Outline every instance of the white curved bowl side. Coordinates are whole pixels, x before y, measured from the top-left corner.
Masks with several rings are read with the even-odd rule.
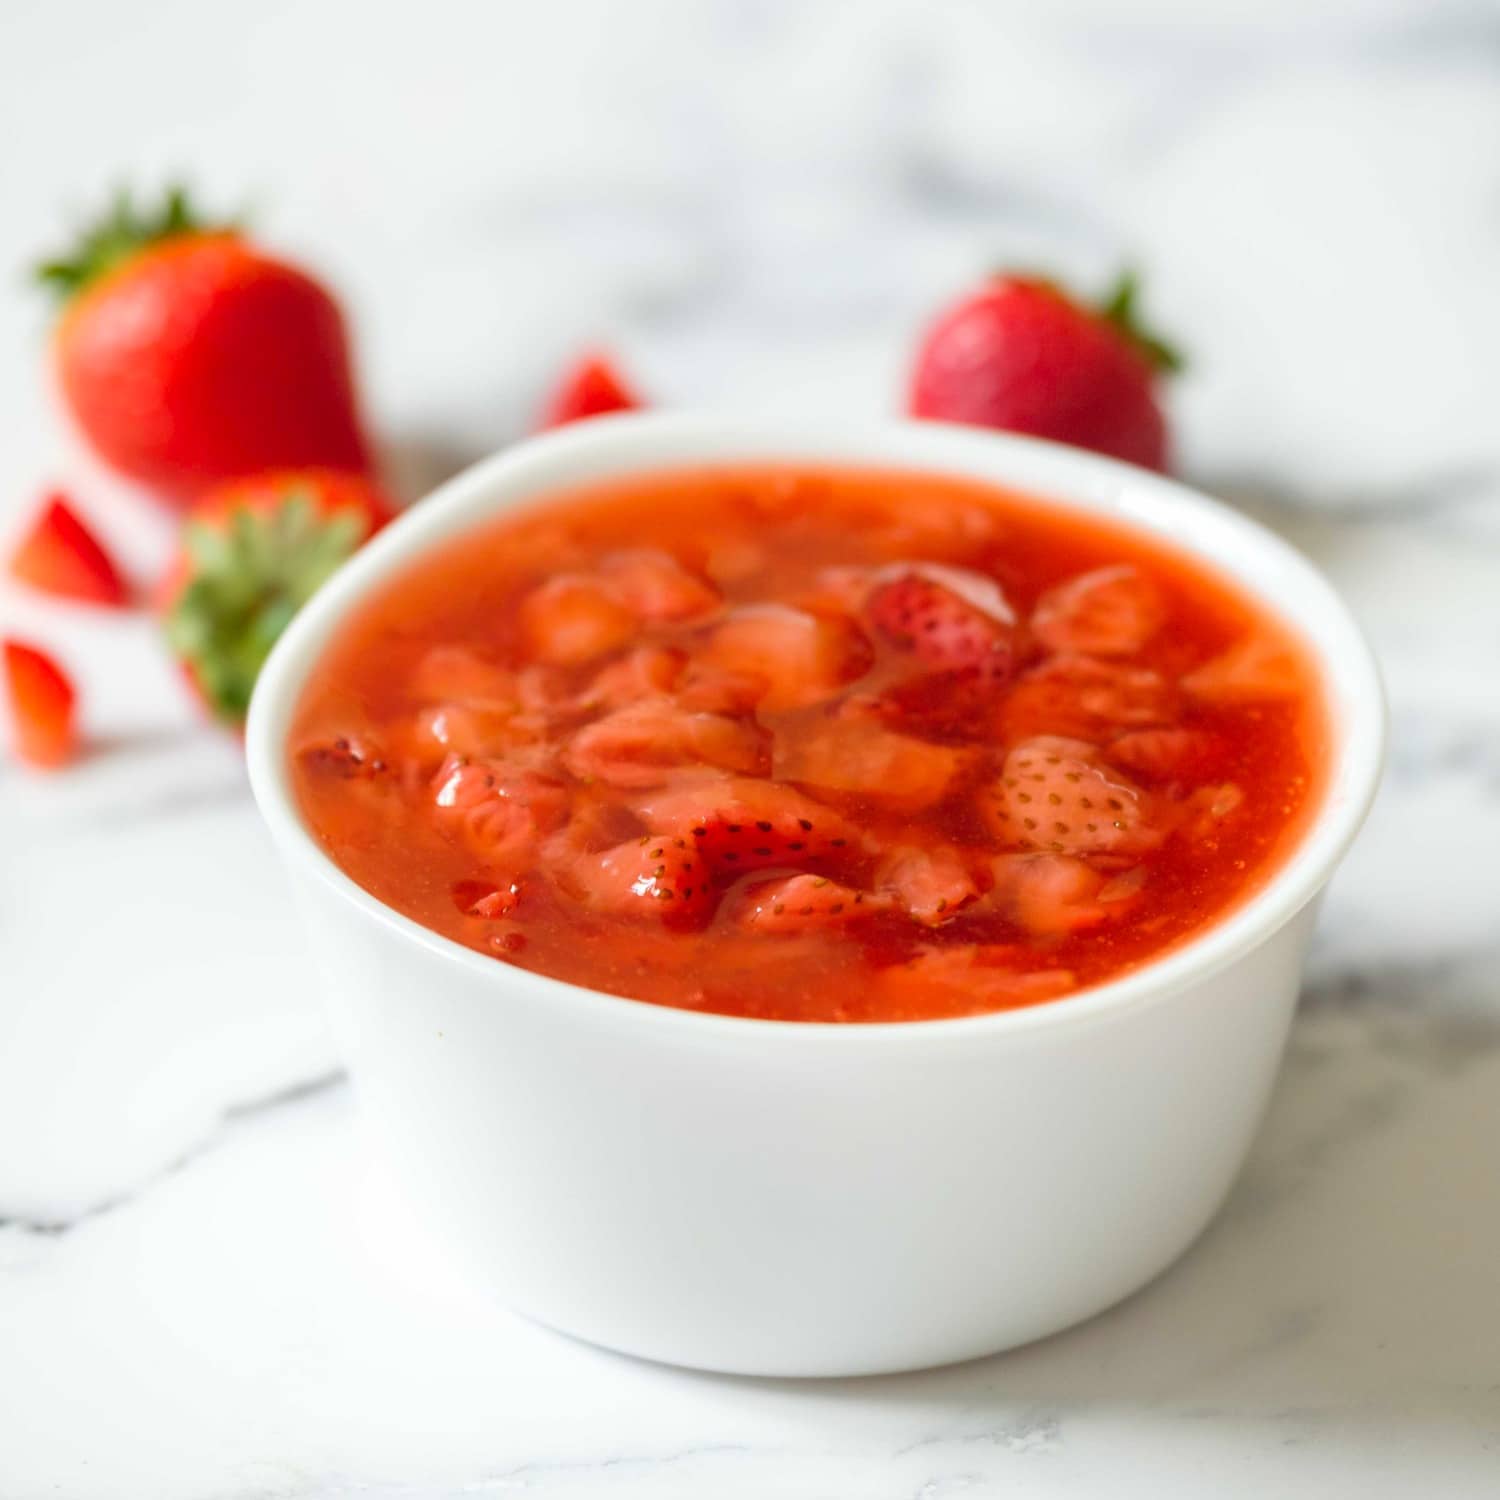
[[[374,541],[295,620],[261,678],[246,739],[256,796],[290,865],[323,971],[329,1005],[374,1137],[420,1213],[497,1293],[523,1312],[580,1337],[650,1358],[731,1372],[785,1375],[864,1374],[950,1362],[1023,1343],[1094,1313],[1151,1279],[1197,1235],[1227,1192],[1265,1107],[1296,997],[1316,897],[1361,822],[1378,778],[1384,727],[1378,677],[1358,631],[1318,574],[1276,538],[1210,501],[1152,475],[1051,445],[921,423],[834,432],[696,418],[605,419],[522,446],[468,471]],[[1199,939],[1123,980],[1049,1006],[954,1021],[838,1028],[698,1015],[595,994],[495,962],[428,932],[377,902],[331,865],[299,820],[287,786],[284,735],[306,672],[352,604],[426,548],[506,506],[611,473],[778,458],[959,473],[1134,522],[1217,564],[1299,627],[1324,667],[1337,743],[1326,801],[1300,847],[1262,893]]]

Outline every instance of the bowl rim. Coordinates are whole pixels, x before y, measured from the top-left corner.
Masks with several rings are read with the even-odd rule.
[[[1274,532],[1175,479],[1059,444],[995,431],[926,421],[822,422],[677,413],[633,413],[601,417],[531,438],[481,460],[444,483],[372,539],[317,592],[279,639],[259,677],[245,729],[251,791],[283,855],[384,928],[484,982],[556,1007],[576,1006],[582,1019],[600,1025],[680,1029],[683,1035],[781,1045],[888,1046],[1011,1037],[1106,1021],[1162,1001],[1213,976],[1265,942],[1317,897],[1361,827],[1378,787],[1385,753],[1386,705],[1379,669],[1363,632],[1333,587],[1309,560]],[[963,1017],[877,1022],[790,1021],[687,1010],[600,991],[501,962],[439,934],[381,902],[336,865],[299,816],[283,745],[306,676],[351,608],[421,554],[492,515],[612,476],[780,463],[947,475],[1013,489],[1045,506],[1098,514],[1172,547],[1236,584],[1304,640],[1319,670],[1335,740],[1321,805],[1282,865],[1260,889],[1202,932],[1119,977],[1048,1003]]]

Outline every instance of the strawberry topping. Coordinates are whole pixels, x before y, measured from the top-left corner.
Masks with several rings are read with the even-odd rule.
[[[1020,743],[1006,756],[1002,773],[981,795],[981,809],[992,830],[1009,845],[1074,854],[1142,851],[1160,844],[1163,832],[1153,823],[1151,806],[1145,793],[1105,763],[1097,747],[1082,741],[1043,735]]]
[[[1105,657],[1128,656],[1140,651],[1163,625],[1167,613],[1159,588],[1135,567],[1120,564],[1081,575],[1045,593],[1036,604],[1031,620],[1031,634],[1049,650]]]
[[[931,670],[974,672],[991,688],[1007,679],[1011,669],[1014,643],[1013,616],[997,586],[984,576],[924,563],[906,568],[876,587],[867,600],[867,611],[874,626],[898,648],[909,651]]]

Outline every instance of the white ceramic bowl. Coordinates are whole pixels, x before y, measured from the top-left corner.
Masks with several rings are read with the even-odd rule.
[[[331,1011],[370,1128],[418,1214],[507,1302],[538,1320],[601,1345],[686,1366],[779,1376],[871,1374],[962,1360],[1030,1341],[1099,1312],[1161,1271],[1199,1234],[1225,1196],[1261,1119],[1287,1033],[1318,895],[1358,829],[1379,780],[1384,711],[1377,671],[1358,629],[1323,577],[1274,535],[1178,483],[1060,446],[929,423],[832,428],[657,415],[592,421],[502,452],[456,478],[374,540],[317,595],[278,644],[254,696],[247,736],[253,790],[298,886]],[[1037,1008],[954,1020],[845,1026],[761,1021],[685,1012],[593,992],[494,961],[427,930],[375,900],[330,862],[299,819],[288,781],[284,736],[307,673],[348,611],[427,548],[497,512],[597,477],[689,465],[775,459],[918,469],[994,482],[1160,534],[1232,576],[1301,631],[1321,664],[1334,724],[1330,789],[1303,843],[1260,894],[1197,939],[1116,982]]]

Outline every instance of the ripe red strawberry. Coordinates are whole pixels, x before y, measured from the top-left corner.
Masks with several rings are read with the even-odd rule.
[[[731,919],[737,925],[758,933],[788,936],[840,927],[855,919],[889,907],[891,897],[863,892],[822,876],[801,874],[757,883],[739,894]]]
[[[37,648],[9,638],[2,643],[5,675],[10,704],[14,747],[19,758],[38,768],[49,769],[61,766],[75,754],[77,740],[75,715],[76,693],[69,678],[53,659]]]
[[[580,854],[566,876],[589,904],[609,912],[657,920],[677,926],[692,926],[706,919],[712,909],[713,895],[708,864],[687,836],[657,833],[623,843],[602,853]]]
[[[610,358],[601,351],[589,351],[569,368],[548,399],[539,426],[542,431],[574,421],[613,412],[637,409],[644,405],[619,374]]]
[[[1161,471],[1167,467],[1167,430],[1156,392],[1157,373],[1177,369],[1180,361],[1167,346],[1143,332],[1136,318],[1134,277],[1124,276],[1101,307],[1083,305],[1050,280],[1002,274],[944,311],[926,333],[917,352],[909,405],[914,416],[1000,428],[1087,448]]]
[[[106,219],[87,233],[74,253],[41,266],[38,277],[63,298],[64,310],[54,337],[62,394],[82,433],[108,463],[180,505],[226,479],[271,468],[321,466],[366,472],[371,455],[359,422],[343,317],[331,294],[306,274],[261,252],[235,228],[202,225],[176,189],[155,213],[142,212],[123,196]]]
[[[1013,661],[1014,617],[997,584],[982,575],[933,564],[915,564],[892,571],[894,575],[871,591],[866,607],[872,623],[893,644],[916,655],[921,662],[934,671],[960,671],[976,675],[987,684],[1002,682],[1009,675]]]
[[[63,495],[56,493],[48,496],[41,511],[10,560],[10,571],[15,577],[37,589],[71,599],[108,606],[121,606],[127,602],[127,588],[117,568],[97,538],[74,512]]]
[[[1103,657],[1129,656],[1140,650],[1158,631],[1166,619],[1166,606],[1156,585],[1139,570],[1126,564],[1098,569],[1069,580],[1046,592],[1037,602],[1030,621],[1033,636],[1050,651],[1086,654]]]
[[[649,825],[689,839],[714,870],[737,871],[777,865],[801,866],[812,862],[835,863],[861,852],[865,841],[860,831],[839,813],[780,783],[744,778],[729,778],[669,790],[643,800],[636,810]]]
[[[1158,846],[1164,831],[1155,824],[1151,803],[1143,791],[1104,762],[1095,746],[1082,741],[1042,735],[1015,746],[1006,757],[1001,774],[980,793],[980,810],[994,833],[1009,846],[1071,854],[1140,852]]]
[[[179,553],[157,593],[167,640],[215,718],[236,726],[242,722],[256,678],[274,642],[297,611],[334,570],[393,515],[389,502],[368,480],[354,475],[313,470],[270,473],[229,484],[205,496],[186,521]]]

